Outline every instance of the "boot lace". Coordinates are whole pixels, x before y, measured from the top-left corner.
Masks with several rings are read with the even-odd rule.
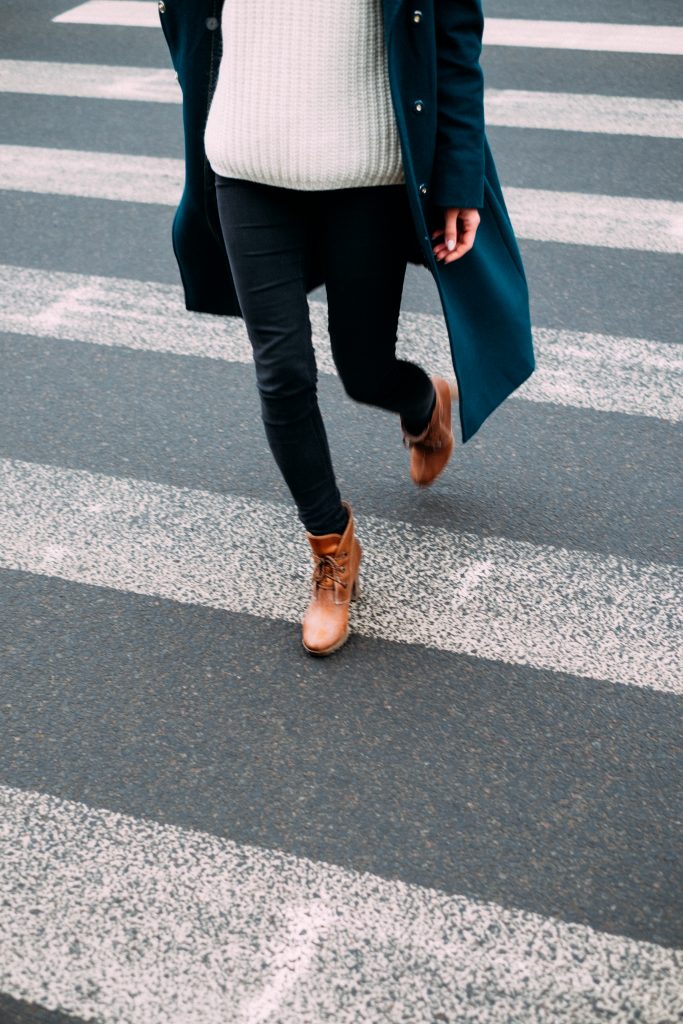
[[[404,435],[402,439],[403,446],[409,449],[414,447],[432,450],[440,450],[443,446],[443,441],[440,439],[430,439],[426,435],[421,441],[417,441],[410,437]]]
[[[341,574],[346,573],[346,565],[338,565],[333,555],[314,555],[314,562],[313,581],[317,587],[321,586],[325,578],[331,579],[333,583],[339,584],[342,588],[347,589],[349,581],[340,579]],[[347,552],[338,552],[341,557],[345,556]]]

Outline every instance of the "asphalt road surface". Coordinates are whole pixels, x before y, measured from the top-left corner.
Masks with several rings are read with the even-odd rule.
[[[455,455],[439,482],[424,493],[412,486],[395,416],[350,402],[335,374],[325,336],[325,289],[310,295],[323,410],[342,493],[352,501],[366,549],[363,599],[352,609],[352,638],[333,658],[313,660],[300,645],[300,617],[308,595],[310,552],[264,438],[244,323],[185,311],[169,230],[182,183],[182,110],[155,3],[3,0],[0,6],[0,388],[0,566],[2,650],[0,710],[0,1022],[136,1024],[461,1024],[674,1024],[683,1020],[681,557],[681,254],[683,250],[683,11],[678,0],[605,0],[598,9],[586,0],[488,0],[485,57],[488,130],[529,276],[538,361],[536,373]],[[448,370],[448,347],[436,287],[427,269],[410,265],[406,277],[398,344],[433,372]]]

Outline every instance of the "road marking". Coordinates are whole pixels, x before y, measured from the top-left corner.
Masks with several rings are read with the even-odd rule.
[[[683,253],[683,202],[507,187],[504,192],[517,235],[527,239],[594,246],[671,253]],[[184,178],[184,161],[179,159],[14,145],[0,145],[0,189],[176,206],[180,200]]]
[[[94,276],[0,265],[0,331],[61,340],[247,363],[252,362],[252,350],[243,321],[236,317],[222,317],[186,311],[181,286],[110,277]],[[673,422],[683,421],[683,346],[636,339],[541,328],[533,330],[538,368],[510,398],[600,411],[653,417]],[[400,311],[397,351],[401,357],[417,361],[432,373],[453,377],[453,369],[446,326],[441,315]],[[327,303],[309,299],[309,306],[316,359],[320,373],[337,374],[330,350],[327,322]]]
[[[683,101],[589,94],[556,93],[552,92],[491,89],[485,93],[485,114],[488,125],[564,131],[658,137],[676,139],[683,138]]]
[[[575,192],[505,187],[504,194],[512,222],[519,237],[524,239],[590,246],[668,253],[683,253],[683,203],[644,198],[588,194]]]
[[[6,92],[102,99],[181,104],[182,93],[174,71],[169,68],[151,68],[109,65],[68,63],[5,59],[0,61],[0,92]]]
[[[646,53],[664,55],[683,55],[683,27],[667,25],[633,25],[629,24],[526,19],[486,18],[483,41],[485,46],[505,46],[581,50],[611,52]]]
[[[658,137],[676,139],[683,138],[683,101],[593,94],[577,94],[488,88],[485,95],[486,118],[488,125],[554,130]],[[182,93],[173,69],[17,60],[0,60],[0,92],[6,92],[176,104],[182,102]]]
[[[107,1024],[224,1024],[228,1022],[311,1024],[330,1019],[340,1024],[393,1019],[392,1007],[400,1007],[400,1018],[422,1024],[439,1020],[475,1021],[482,1024],[529,1020],[542,1024],[596,1020],[595,1009],[613,1021],[675,1020],[683,1008],[683,957],[677,951],[560,920],[283,853],[35,793],[0,786],[0,834],[4,843],[0,869],[0,987],[12,996]]]
[[[184,178],[184,160],[125,154],[14,145],[0,145],[0,188],[32,192],[176,206],[180,200]]]
[[[637,25],[613,23],[493,18],[486,18],[483,41],[485,46],[539,47],[599,51],[683,55],[683,27],[667,25]],[[160,28],[160,18],[156,6],[147,0],[89,0],[56,16],[52,22]]]
[[[89,0],[54,17],[52,22],[118,26],[161,28],[157,4],[148,0]]]
[[[453,608],[456,608],[469,600],[473,591],[477,588],[481,581],[490,575],[496,568],[494,563],[489,560],[474,563],[466,571],[463,575],[460,584],[457,588],[451,603]]]
[[[683,693],[681,637],[683,612],[683,571],[677,567],[466,533],[363,515],[358,524],[364,547],[365,599],[353,607],[352,630],[362,635],[667,692]],[[86,584],[299,623],[310,593],[310,552],[294,509],[280,504],[15,460],[1,460],[0,465],[0,565]],[[490,564],[465,602],[454,609],[452,600],[482,561]],[[272,550],[278,550],[278,574],[272,572]]]

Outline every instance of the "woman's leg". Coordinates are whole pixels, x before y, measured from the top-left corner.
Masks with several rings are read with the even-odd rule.
[[[219,216],[234,283],[253,351],[263,424],[269,446],[294,499],[300,519],[309,533],[323,534],[343,531],[348,518],[335,480],[326,433],[317,402],[317,374],[305,284],[305,266],[311,240],[311,197],[304,192],[216,175],[216,190]]]
[[[407,260],[405,240],[407,231],[414,230],[405,185],[354,187],[330,191],[325,194],[321,227],[328,303],[328,324],[334,360],[346,391],[353,399],[401,414],[407,429],[414,434],[420,433],[428,423],[435,404],[435,391],[429,375],[419,365],[396,357],[397,328]]]

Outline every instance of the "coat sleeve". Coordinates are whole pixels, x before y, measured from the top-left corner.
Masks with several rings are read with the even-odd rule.
[[[434,0],[437,65],[437,134],[434,166],[432,176],[432,197],[435,204],[443,207],[482,208],[484,204],[484,99],[483,74],[479,63],[484,21],[481,0]]]

